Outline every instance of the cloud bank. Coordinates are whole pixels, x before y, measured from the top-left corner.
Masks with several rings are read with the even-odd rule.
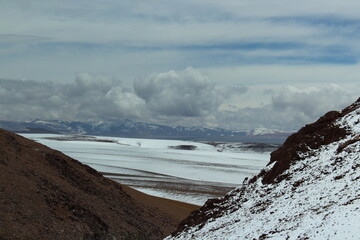
[[[251,129],[261,127],[281,129],[296,129],[307,123],[311,122],[330,110],[338,110],[352,102],[358,97],[356,90],[347,89],[334,84],[329,84],[302,88],[294,86],[287,86],[279,88],[267,89],[264,94],[270,95],[269,101],[262,105],[254,107],[242,107],[239,101],[240,97],[246,97],[250,89],[257,86],[237,86],[217,83],[197,69],[189,67],[181,71],[170,71],[153,74],[147,77],[137,79],[131,83],[106,76],[85,74],[79,74],[73,82],[65,84],[24,80],[0,80],[0,113],[1,119],[18,120],[44,119],[79,120],[113,120],[126,118],[138,121],[158,123],[169,125],[180,125],[227,128],[232,129]]]
[[[134,86],[135,93],[144,100],[148,109],[158,114],[168,116],[176,116],[193,117],[206,116],[217,110],[226,97],[225,93],[220,93],[215,84],[209,81],[208,77],[200,73],[199,71],[189,67],[180,72],[172,71],[162,73],[153,75],[143,80],[139,80],[135,81]]]
[[[325,84],[315,87],[304,87],[287,86],[274,90],[268,90],[268,93],[271,94],[271,100],[265,105],[257,107],[240,108],[233,111],[224,111],[217,116],[218,121],[227,123],[227,127],[231,129],[236,128],[240,121],[243,128],[250,129],[262,127],[278,129],[296,130],[305,125],[314,121],[327,112],[333,110],[340,110],[356,100],[359,97],[356,89],[347,89],[335,84]]]

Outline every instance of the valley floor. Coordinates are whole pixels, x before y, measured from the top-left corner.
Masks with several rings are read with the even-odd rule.
[[[198,205],[202,205],[207,199],[221,196],[239,185],[245,177],[251,177],[267,164],[269,160],[269,151],[263,151],[257,152],[240,147],[239,143],[234,145],[228,145],[220,144],[214,145],[196,142],[173,140],[161,140],[107,137],[77,136],[46,134],[21,134],[26,137],[34,140],[54,149],[58,150],[92,167],[107,177],[144,193],[155,196]],[[195,146],[196,150],[180,150],[172,147],[183,146]]]

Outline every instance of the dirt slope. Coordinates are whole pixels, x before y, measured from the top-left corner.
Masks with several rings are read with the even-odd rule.
[[[127,186],[122,185],[123,190],[133,198],[137,201],[141,203],[150,208],[155,208],[159,211],[164,212],[169,215],[170,215],[172,219],[179,223],[180,222],[190,215],[191,212],[198,210],[201,206],[186,203],[168,199],[153,196],[145,194]]]
[[[156,204],[149,201],[143,201],[144,197],[140,195],[141,201],[134,200],[138,194],[132,193],[133,198],[125,192],[120,185],[104,177],[91,168],[59,152],[9,132],[0,129],[0,239],[160,239],[174,230],[183,213],[177,208],[176,216],[165,213],[166,207],[162,209],[156,208]],[[190,212],[188,205],[184,211]],[[172,208],[170,204],[167,208]]]

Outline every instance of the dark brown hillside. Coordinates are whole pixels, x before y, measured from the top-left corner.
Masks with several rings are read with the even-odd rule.
[[[122,190],[120,185],[104,177],[91,168],[59,152],[27,139],[4,130],[0,130],[0,239],[160,239],[173,230],[178,222],[161,210],[135,200]]]

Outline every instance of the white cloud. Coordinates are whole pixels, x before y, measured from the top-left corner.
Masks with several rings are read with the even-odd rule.
[[[210,82],[207,76],[205,76],[195,69],[190,67],[181,72],[171,71],[154,75],[142,80],[135,81],[134,86],[135,91],[138,96],[145,100],[148,108],[160,115],[193,117],[209,115],[219,107],[223,100],[224,96],[219,94],[214,83]]]
[[[251,64],[253,65],[248,65],[225,67],[221,67],[201,68],[201,71],[205,72],[210,78],[215,80],[220,79],[224,83],[229,84],[240,83],[246,85],[261,85],[268,84],[269,86],[274,85],[287,84],[291,85],[308,84],[312,85],[336,83],[340,85],[346,85],[358,83],[360,76],[360,64],[351,65],[315,64],[294,64],[290,65],[272,64]]]
[[[147,112],[146,108],[144,101],[140,98],[132,91],[127,91],[127,89],[120,86],[117,86],[108,91],[104,98],[104,103],[107,105],[103,105],[100,112],[103,116],[116,118],[117,117],[122,117],[139,119],[144,120]],[[98,115],[97,118],[101,118]]]
[[[305,89],[300,89],[293,87],[289,86],[285,88],[280,92],[273,95],[272,99],[272,103],[275,110],[280,111],[289,110],[303,113],[306,117],[313,118],[318,116],[323,112],[327,111],[329,109],[335,109],[341,107],[348,103],[353,97],[349,93],[349,91],[342,88],[335,84],[331,84],[320,88],[313,87]]]
[[[82,74],[76,77],[75,82],[66,84],[57,84],[46,82],[15,80],[0,80],[0,97],[2,100],[0,106],[3,118],[15,120],[25,120],[38,118],[51,119],[79,120],[100,119],[104,118],[109,119],[118,117],[123,118],[135,118],[140,116],[140,112],[144,104],[142,100],[134,94],[134,92],[121,82],[105,76],[91,76],[88,74]]]
[[[31,1],[16,0],[2,2],[0,15],[0,44],[0,62],[2,77],[65,81],[70,81],[76,72],[104,73],[132,79],[139,76],[145,76],[154,71],[161,72],[171,69],[181,69],[189,65],[199,68],[214,68],[264,64],[272,68],[274,64],[285,66],[312,63],[317,65],[328,62],[353,64],[357,62],[360,48],[358,40],[359,34],[358,28],[360,21],[357,12],[358,3],[354,1],[341,2],[335,1],[307,1],[307,5],[280,1],[235,1],[231,0],[219,1],[168,1],[162,0],[154,2],[138,1],[116,1],[112,0],[96,1],[53,1],[35,0]],[[229,70],[223,77],[225,79],[233,73]],[[246,44],[256,44],[250,47]],[[277,47],[271,46],[273,42]]]
[[[317,3],[310,1],[306,7],[291,3],[286,4],[282,1],[272,1],[270,5],[267,1],[203,1],[159,1],[155,2],[133,1],[102,1],[52,2],[39,0],[27,3],[25,8],[20,4],[9,3],[3,4],[0,18],[1,22],[12,23],[10,28],[8,24],[3,24],[0,28],[0,33],[9,34],[36,35],[49,38],[56,42],[64,42],[109,43],[120,42],[127,45],[148,47],[159,46],[208,44],[244,41],[308,41],[328,34],[331,28],[325,24],[321,25],[308,24],[286,21],[273,22],[269,18],[275,17],[302,16],[308,17],[319,16],[333,16],[348,17],[358,19],[353,13],[359,4],[355,2],[340,4],[343,8],[333,8],[329,1],[321,1]],[[320,3],[324,3],[319,8]],[[266,8],[266,12],[261,10]],[[323,40],[322,44],[326,44]]]
[[[358,89],[348,89],[335,84],[326,84],[324,85],[301,88],[293,86],[287,86],[268,92],[272,94],[271,99],[268,103],[262,106],[247,108],[238,108],[231,111],[225,110],[216,114],[217,122],[221,122],[225,123],[227,128],[236,129],[242,128],[247,129],[262,127],[287,130],[291,129],[295,130],[309,123],[313,122],[328,111],[335,110],[340,110],[355,101],[359,95]]]
[[[127,118],[140,121],[158,123],[168,125],[179,125],[229,128],[230,129],[247,129],[262,127],[280,129],[297,129],[306,124],[314,121],[329,110],[339,110],[357,99],[359,86],[353,89],[334,84],[327,84],[307,86],[303,85],[275,86],[271,88],[261,88],[257,90],[265,95],[263,104],[247,107],[241,104],[242,99],[248,99],[253,93],[257,86],[244,87],[212,81],[199,70],[190,67],[180,71],[170,71],[151,75],[151,76],[139,79],[131,85],[113,78],[101,75],[79,74],[73,83],[59,84],[48,82],[17,80],[0,80],[0,110],[2,119],[25,120],[37,118],[48,119],[83,120],[95,119],[99,120]]]

